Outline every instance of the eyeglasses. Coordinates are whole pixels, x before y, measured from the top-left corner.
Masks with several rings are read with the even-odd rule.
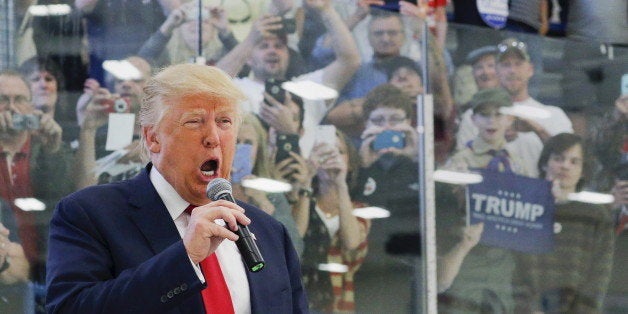
[[[393,37],[397,36],[402,32],[399,30],[380,30],[376,31],[373,31],[372,34],[375,37],[381,37],[385,34],[389,36],[389,37]]]
[[[370,118],[369,117],[370,124],[371,123],[377,126],[383,126],[386,124],[393,126],[399,125],[407,120],[408,119],[404,116],[393,115],[389,117],[388,118],[384,116],[377,116]]]
[[[524,42],[516,40],[515,40],[504,43],[504,41],[497,46],[500,53],[505,53],[508,49],[515,48],[525,52],[527,51],[527,46]]]
[[[13,102],[15,104],[23,105],[27,104],[31,101],[30,100],[27,96],[21,95],[10,95],[0,94],[0,106],[6,106]]]
[[[145,82],[145,79],[138,79],[128,80],[116,79],[114,80],[115,84],[122,84],[129,81],[137,84],[141,84]]]

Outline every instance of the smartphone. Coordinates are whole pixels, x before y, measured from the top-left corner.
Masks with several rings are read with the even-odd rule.
[[[336,144],[336,127],[333,125],[317,125],[315,131],[315,143],[327,143],[331,145],[331,146],[335,146]]]
[[[276,139],[277,149],[275,159],[275,163],[278,163],[290,157],[290,151],[295,153],[300,154],[299,141],[299,136],[296,134],[279,134]]]
[[[385,0],[385,4],[383,5],[371,5],[371,7],[389,11],[398,12],[399,12],[400,9],[399,0]],[[414,0],[410,0],[406,2],[408,2],[412,3],[416,5],[418,1]]]
[[[290,18],[282,17],[280,22],[279,22],[282,26],[282,28],[275,30],[271,31],[277,35],[281,35],[292,34],[296,32],[296,21],[294,18]]]
[[[268,79],[265,83],[265,92],[269,94],[279,102],[283,104],[285,100],[285,91],[282,87],[281,85],[286,81],[284,80],[276,79],[270,78],[272,79]],[[269,103],[265,101],[268,105],[273,105]]]
[[[283,32],[287,34],[292,34],[296,32],[296,20],[293,18],[282,18],[281,23]]]
[[[240,143],[236,145],[236,150],[234,159],[231,171],[231,178],[233,183],[241,183],[242,179],[246,176],[252,174],[253,165],[251,159],[252,144],[249,144]]]
[[[401,148],[405,147],[405,133],[399,131],[391,130],[385,130],[378,134],[372,144],[372,148],[377,151],[388,148]]]

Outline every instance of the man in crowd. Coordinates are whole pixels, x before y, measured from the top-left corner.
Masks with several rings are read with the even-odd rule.
[[[80,98],[77,104],[77,117],[80,128],[79,137],[79,147],[77,153],[78,180],[77,187],[81,188],[99,183],[98,174],[103,170],[98,167],[97,160],[112,153],[106,150],[106,144],[108,132],[108,119],[110,111],[116,111],[112,107],[116,100],[123,99],[128,105],[124,112],[136,114],[136,122],[145,83],[151,76],[151,68],[148,62],[142,58],[135,56],[131,56],[124,60],[139,71],[140,76],[135,78],[114,78],[114,88],[113,93],[103,87],[95,80],[90,78],[85,83],[84,93]],[[123,160],[139,164],[139,139],[140,129],[135,122],[133,132],[135,139],[129,146]],[[134,171],[139,171],[139,165]]]
[[[573,133],[572,123],[565,113],[561,108],[542,104],[530,96],[528,92],[528,82],[535,72],[527,50],[527,46],[522,42],[511,38],[503,41],[498,46],[497,62],[496,71],[500,84],[510,95],[513,102],[512,115],[516,117],[512,130],[507,133],[506,137],[513,149],[518,147],[517,153],[527,165],[528,169],[536,169],[535,165],[542,149],[542,142],[553,135],[564,132]],[[460,124],[457,136],[458,148],[463,147],[479,133],[473,125],[470,115],[465,115]],[[536,176],[536,170],[531,174]]]
[[[401,56],[401,50],[405,42],[405,36],[404,24],[400,15],[388,13],[384,11],[375,11],[370,14],[371,18],[368,25],[368,41],[373,51],[373,56],[371,60],[363,63],[350,82],[341,93],[342,100],[365,97],[368,92],[377,86],[387,82],[388,78],[383,67],[393,57]]]
[[[23,250],[22,254],[27,258],[30,269],[30,279],[36,284],[43,283],[46,246],[46,226],[40,223],[47,221],[50,210],[34,211],[30,208],[18,207],[15,201],[21,198],[37,198],[49,209],[64,195],[74,190],[74,179],[71,166],[72,156],[61,144],[62,129],[52,117],[34,109],[28,84],[18,72],[11,70],[0,71],[0,197],[11,206],[2,210],[13,212],[18,230],[12,231],[14,236],[19,236]],[[16,258],[13,262],[18,266],[21,262]],[[9,256],[17,252],[10,250]],[[7,248],[14,246],[7,243]]]
[[[286,73],[291,59],[288,48],[285,33],[280,22],[280,17],[266,17],[257,21],[246,38],[237,46],[217,63],[218,67],[234,77],[246,63],[253,73],[252,79],[246,78],[236,80],[236,84],[243,90],[247,92],[248,102],[243,103],[244,110],[259,114],[262,119],[273,126],[280,132],[285,133],[294,132],[294,130],[285,130],[282,126],[286,121],[294,119],[295,106],[287,103],[292,97],[286,97],[285,106],[272,107],[264,103],[264,84],[268,79],[285,80],[292,80]],[[360,60],[358,51],[354,39],[342,19],[334,9],[330,0],[323,1],[305,1],[304,4],[320,15],[332,40],[336,59],[322,69],[299,76],[293,81],[300,81],[309,80],[340,91],[350,79],[359,66]],[[324,101],[311,101],[305,100],[304,138],[310,138],[311,128],[319,123],[327,112],[329,104]]]

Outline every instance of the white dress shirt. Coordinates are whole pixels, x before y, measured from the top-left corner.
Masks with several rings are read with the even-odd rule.
[[[225,239],[219,246],[215,252],[230,293],[235,313],[239,313],[247,314],[251,313],[251,307],[249,286],[245,267],[238,249],[235,242]],[[190,218],[184,211],[190,204],[181,197],[172,186],[159,172],[156,167],[152,167],[150,174],[150,179],[172,218],[181,237],[183,238]],[[199,265],[193,263],[190,258],[190,262],[202,283],[206,281],[200,269]],[[220,219],[214,222],[224,226],[224,220]]]

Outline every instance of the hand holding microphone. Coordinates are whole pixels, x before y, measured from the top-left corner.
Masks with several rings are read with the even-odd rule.
[[[238,223],[238,228],[235,232],[239,237],[236,244],[244,260],[247,269],[253,272],[259,271],[264,267],[265,263],[253,236],[248,227]],[[212,199],[213,201],[224,200],[234,203],[236,202],[232,195],[232,188],[230,182],[222,178],[218,178],[213,180],[208,184],[206,192],[208,198]]]
[[[183,240],[187,252],[194,263],[198,263],[214,252],[224,239],[235,241],[247,268],[254,273],[264,268],[264,261],[252,235],[245,224],[250,223],[250,219],[244,215],[243,209],[237,206],[231,192],[231,185],[229,181],[220,178],[212,180],[207,187],[206,194],[213,202],[195,209],[194,214],[191,218]],[[217,219],[223,219],[227,225],[223,227],[213,221]],[[237,230],[233,231],[236,226]]]

